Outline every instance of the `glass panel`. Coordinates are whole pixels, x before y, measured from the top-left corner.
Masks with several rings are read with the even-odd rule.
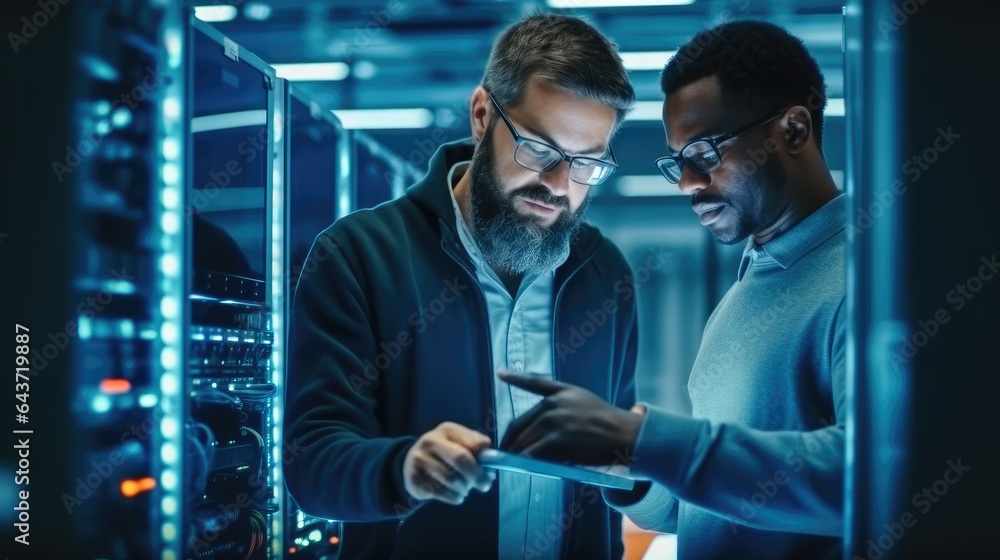
[[[393,185],[395,172],[391,164],[378,152],[375,143],[358,134],[358,141],[356,146],[357,198],[356,209],[370,208],[393,198]]]
[[[208,272],[263,281],[265,277],[266,204],[267,166],[269,131],[267,125],[268,94],[263,74],[244,61],[235,61],[227,57],[222,46],[196,29],[193,40],[194,57],[192,115],[192,191],[189,195],[188,215],[193,227],[193,267],[196,280],[194,287],[196,294],[210,291],[200,279]],[[253,293],[241,293],[239,299],[263,300],[263,291],[252,290]]]
[[[305,260],[316,236],[333,222],[336,217],[336,179],[338,175],[338,152],[343,133],[329,121],[312,116],[309,105],[297,97],[291,95],[287,114],[288,126],[289,157],[287,164],[289,171],[289,260],[290,266],[289,287],[294,290]]]

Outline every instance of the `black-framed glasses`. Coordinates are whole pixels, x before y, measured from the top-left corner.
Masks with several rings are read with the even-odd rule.
[[[611,162],[589,157],[569,156],[559,148],[546,143],[521,136],[491,94],[487,93],[515,140],[516,144],[514,155],[515,162],[526,169],[537,172],[547,172],[553,169],[564,161],[569,162],[569,178],[574,182],[590,186],[599,185],[612,176],[619,167],[612,148],[608,147]]]
[[[773,121],[785,113],[790,108],[785,108],[741,127],[729,133],[692,141],[682,148],[678,153],[662,157],[656,160],[656,165],[667,181],[675,184],[679,183],[684,165],[690,166],[696,173],[707,174],[719,167],[722,161],[720,145],[750,131]]]

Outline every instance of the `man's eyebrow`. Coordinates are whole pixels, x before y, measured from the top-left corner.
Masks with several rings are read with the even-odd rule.
[[[685,141],[681,148],[682,149],[690,143],[694,141],[713,137],[721,134],[716,127],[710,127],[696,134],[690,136],[691,137]],[[669,138],[668,140],[667,148],[673,153],[678,153],[669,144]]]
[[[516,126],[538,137],[545,142],[559,148],[568,153],[563,147],[558,145],[549,135],[529,125],[523,125],[516,125]],[[572,154],[570,154],[576,156],[602,156],[609,152],[607,147],[601,146],[597,146]]]

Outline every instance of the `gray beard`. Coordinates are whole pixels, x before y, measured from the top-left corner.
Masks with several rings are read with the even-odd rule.
[[[492,136],[489,129],[474,154],[470,170],[470,228],[485,260],[496,272],[517,275],[528,273],[538,274],[554,270],[569,256],[570,243],[579,229],[589,202],[589,197],[577,212],[570,214],[567,198],[552,196],[546,188],[540,185],[525,187],[506,194],[493,166],[492,148],[487,139]],[[514,207],[514,197],[522,194],[562,208],[559,218],[551,227],[542,226],[533,219],[519,214]]]

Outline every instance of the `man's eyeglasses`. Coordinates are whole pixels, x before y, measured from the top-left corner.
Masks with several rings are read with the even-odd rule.
[[[539,141],[526,138],[520,135],[494,98],[488,93],[491,100],[516,141],[514,160],[521,166],[535,172],[548,172],[564,161],[569,162],[569,177],[572,181],[591,186],[603,183],[614,174],[618,167],[613,151],[609,144],[609,153],[612,163],[594,158],[567,155],[557,147]]]
[[[678,153],[657,159],[655,163],[665,178],[671,183],[677,184],[680,180],[683,168],[686,165],[696,172],[702,174],[707,174],[719,167],[722,159],[720,151],[720,145],[750,131],[773,121],[785,113],[789,108],[785,108],[726,134],[695,140],[683,147]]]

